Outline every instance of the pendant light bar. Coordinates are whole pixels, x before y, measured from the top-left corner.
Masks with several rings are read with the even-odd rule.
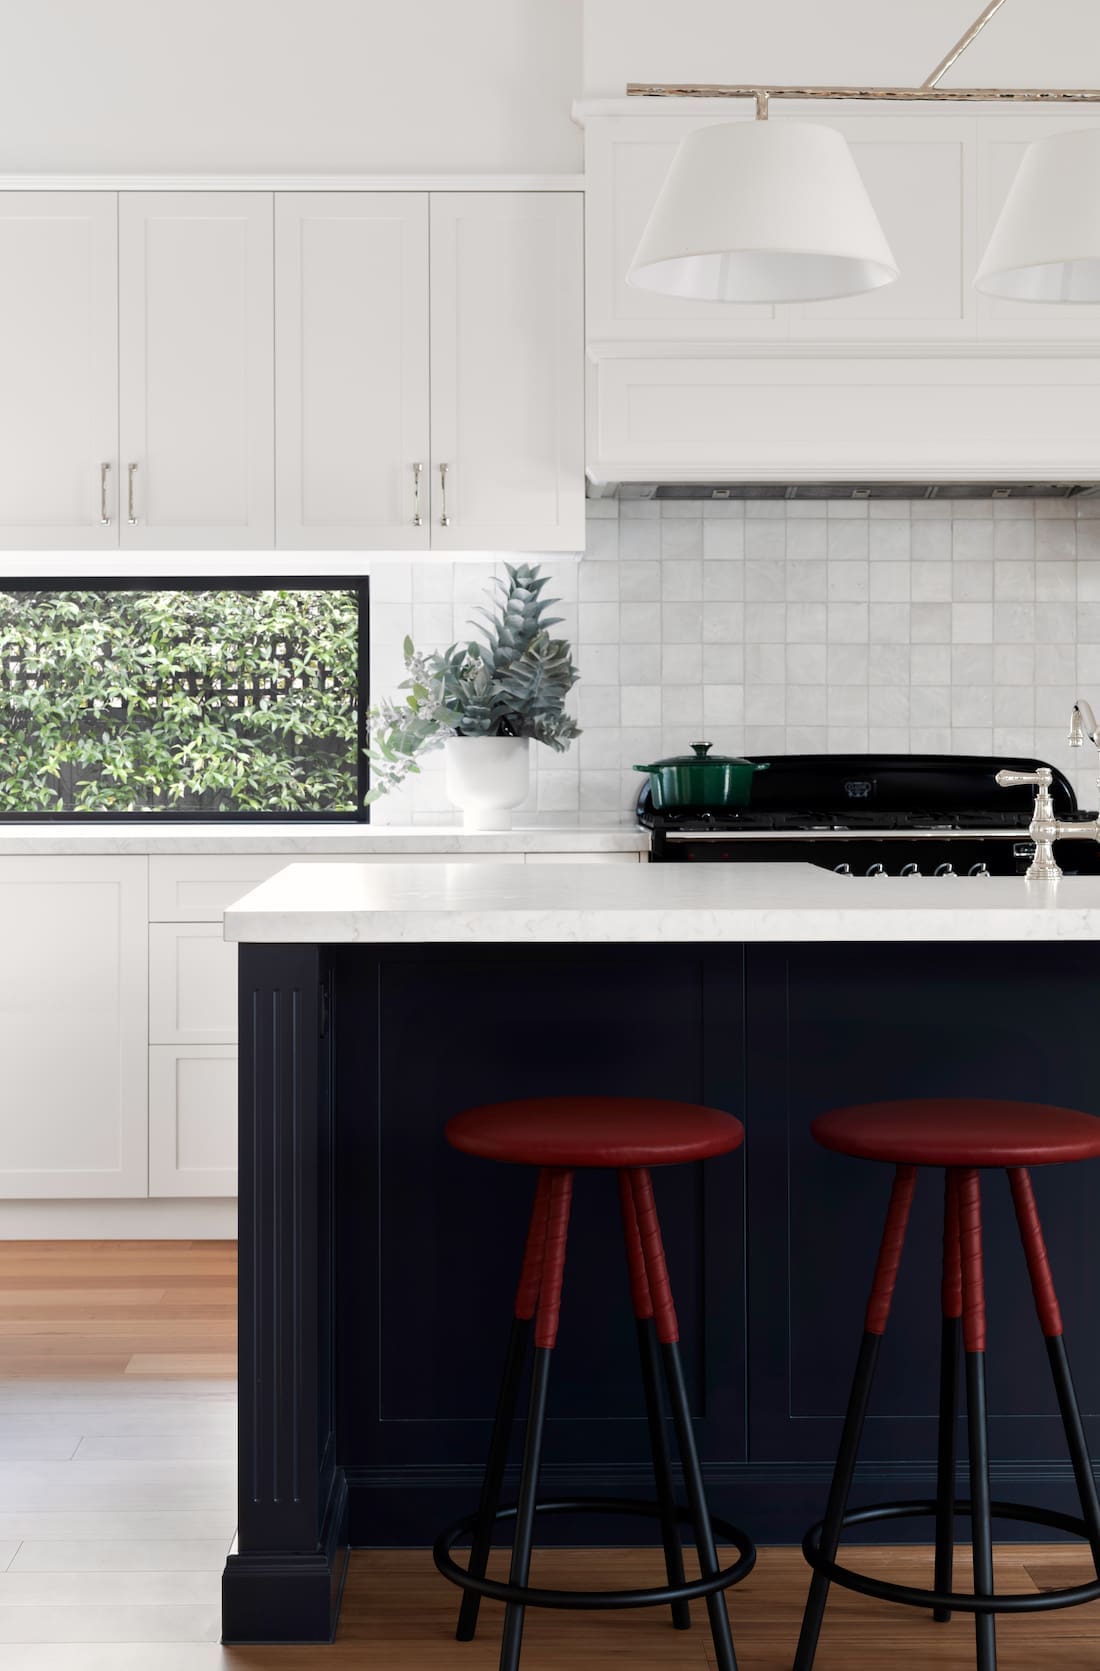
[[[951,102],[1100,103],[1100,89],[942,88],[939,83],[943,75],[952,67],[1006,1],[991,0],[920,87],[822,86],[628,83],[627,96],[693,98],[754,99],[758,116],[765,117],[770,99],[883,101],[888,102]]]
[[[1023,89],[979,88],[831,86],[802,86],[629,83],[626,90],[629,97],[770,100],[843,100],[901,102],[965,102],[1069,104],[1100,103],[1100,88],[1064,89],[1037,88]]]
[[[978,35],[1003,4],[1005,0],[991,0],[980,15],[970,26],[932,72],[922,85],[926,88],[935,88],[943,75],[957,60]]]

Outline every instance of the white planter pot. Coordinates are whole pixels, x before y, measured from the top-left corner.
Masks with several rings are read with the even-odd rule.
[[[464,828],[479,830],[508,830],[512,824],[512,810],[527,798],[529,787],[529,739],[508,737],[453,737],[444,744],[447,794],[452,803],[462,810]]]

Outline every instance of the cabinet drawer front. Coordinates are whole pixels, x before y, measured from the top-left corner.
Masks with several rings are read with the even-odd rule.
[[[235,1044],[237,1036],[236,945],[224,941],[220,924],[151,924],[149,931],[149,964],[150,976],[149,1021],[150,1044]]]
[[[410,854],[346,852],[270,855],[182,856],[152,857],[149,862],[149,918],[152,923],[193,923],[221,924],[224,911],[252,889],[291,864],[316,863],[431,863],[448,862],[523,863],[523,853],[481,854],[446,852]]]
[[[237,1051],[233,1045],[160,1045],[149,1048],[149,1192],[152,1197],[179,1196],[234,1196],[237,1191]]]
[[[225,909],[249,891],[291,863],[308,862],[302,855],[229,855],[205,857],[176,856],[152,857],[149,862],[149,921],[162,923],[185,922],[220,923]]]
[[[525,863],[532,864],[638,864],[644,856],[639,852],[601,852],[599,853],[527,853]]]

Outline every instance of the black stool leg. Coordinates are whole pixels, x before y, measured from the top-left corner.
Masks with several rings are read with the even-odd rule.
[[[498,1510],[510,1439],[530,1331],[530,1320],[513,1318],[486,1468],[479,1502],[477,1527],[471,1543],[468,1571],[479,1578],[485,1576],[493,1535],[495,1516]],[[470,1641],[475,1636],[481,1598],[476,1592],[467,1590],[463,1594],[455,1635],[458,1641]]]
[[[917,1173],[911,1165],[897,1167],[865,1320],[865,1327],[850,1394],[821,1533],[820,1552],[829,1562],[835,1561],[869,1401],[881,1338],[887,1324]],[[815,1570],[812,1576],[792,1671],[809,1671],[813,1665],[830,1586],[829,1578]]]
[[[935,1530],[935,1572],[933,1588],[939,1593],[950,1592],[953,1581],[953,1567],[957,1454],[957,1402],[960,1329],[958,1318],[945,1316],[942,1321],[937,1473],[937,1504]],[[932,1615],[937,1622],[948,1622],[952,1616],[949,1608],[935,1608]]]
[[[549,1374],[552,1352],[550,1348],[538,1347],[535,1353],[524,1455],[509,1578],[512,1584],[527,1585],[529,1581],[538,1480],[544,1431]],[[518,1671],[526,1609],[519,1603],[508,1603],[506,1610],[499,1666],[501,1671]]]
[[[696,1543],[701,1574],[707,1578],[720,1569],[694,1436],[678,1345],[674,1340],[664,1344],[662,1349],[671,1405]],[[725,1596],[720,1592],[707,1596],[706,1602],[714,1649],[717,1671],[737,1671],[736,1660]]]
[[[562,1171],[551,1173],[535,1335],[535,1354],[526,1437],[509,1578],[510,1584],[527,1586],[529,1580],[538,1484],[552,1349],[556,1341],[572,1192],[572,1172]],[[518,1671],[526,1608],[520,1603],[507,1603],[499,1666],[501,1671]]]
[[[957,1181],[953,1171],[946,1171],[943,1251],[941,1353],[937,1473],[934,1588],[939,1593],[950,1592],[953,1581],[953,1567],[957,1455],[957,1414],[960,1323],[962,1304],[957,1188]],[[949,1608],[933,1609],[933,1617],[938,1622],[948,1622],[952,1616]]]
[[[670,1586],[683,1586],[685,1579],[670,1456],[658,1376],[659,1357],[652,1319],[637,1319],[637,1329],[647,1410],[650,1443],[664,1549],[667,1580]],[[671,1603],[672,1622],[677,1630],[691,1629],[690,1604],[684,1600]]]
[[[1059,1335],[1047,1339],[1048,1355],[1082,1510],[1082,1517],[1088,1529],[1090,1545],[1098,1577],[1100,1577],[1100,1502],[1063,1337]]]
[[[537,1303],[545,1241],[551,1175],[542,1170],[536,1189],[510,1335],[478,1510],[478,1522],[472,1540],[468,1571],[478,1577],[485,1577],[502,1486],[532,1319]],[[471,1641],[475,1635],[481,1598],[475,1591],[464,1591],[456,1631],[456,1640]]]
[[[865,1331],[860,1347],[824,1517],[820,1543],[821,1553],[830,1561],[835,1561],[873,1382],[881,1336]],[[830,1579],[816,1570],[812,1575],[792,1671],[809,1671],[813,1664],[830,1587]]]
[[[974,1583],[975,1597],[992,1597],[994,1593],[985,1368],[985,1328],[980,1176],[976,1169],[960,1170],[958,1178],[967,1404],[967,1420]],[[975,1613],[977,1671],[996,1671],[996,1621],[994,1613]]]
[[[634,1169],[629,1175],[658,1339],[661,1345],[669,1396],[702,1576],[708,1577],[719,1571],[718,1557],[693,1430],[678,1346],[678,1329],[650,1176],[647,1169]],[[705,1598],[718,1671],[738,1671],[725,1597],[720,1591]]]
[[[1084,1519],[1097,1572],[1100,1578],[1100,1503],[1064,1342],[1062,1320],[1029,1173],[1024,1167],[1007,1171],[1040,1322],[1046,1341],[1048,1356]]]
[[[668,1584],[672,1586],[683,1586],[685,1578],[669,1449],[660,1390],[660,1364],[653,1318],[653,1307],[633,1196],[633,1190],[629,1172],[621,1169],[618,1175],[620,1201],[632,1296],[635,1314],[650,1445]],[[691,1627],[690,1605],[684,1600],[670,1604],[674,1629],[685,1630]]]
[[[967,1410],[974,1577],[974,1592],[977,1597],[994,1595],[984,1351],[967,1351],[966,1358]],[[996,1671],[997,1658],[994,1614],[975,1614],[978,1671]]]

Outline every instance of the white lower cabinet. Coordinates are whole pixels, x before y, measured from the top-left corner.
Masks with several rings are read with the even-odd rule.
[[[222,914],[227,905],[291,863],[638,863],[640,853],[344,853],[0,858],[0,916],[4,953],[0,981],[0,1199],[233,1197],[237,1188],[237,947],[223,939]]]
[[[235,1196],[237,1192],[237,1050],[235,1045],[170,1045],[151,1045],[149,1052],[149,1194],[153,1197]]]
[[[147,1192],[147,1065],[146,858],[11,857],[0,860],[0,911],[4,953],[0,973],[0,1199],[144,1196]]]

